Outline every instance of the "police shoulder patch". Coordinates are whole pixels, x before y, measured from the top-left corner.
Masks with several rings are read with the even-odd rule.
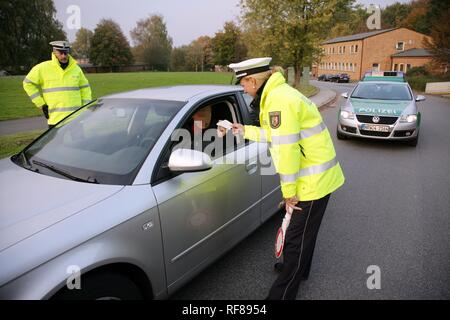
[[[269,118],[270,126],[272,129],[276,129],[280,127],[281,123],[281,113],[280,111],[277,111],[273,112],[269,112]]]

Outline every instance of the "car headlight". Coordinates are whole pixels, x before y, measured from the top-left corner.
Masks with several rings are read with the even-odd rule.
[[[417,121],[417,115],[413,114],[414,115],[402,115],[400,118],[400,122],[412,123]]]
[[[341,118],[346,119],[353,119],[355,118],[355,114],[352,112],[344,110],[341,110],[340,114],[341,116]]]

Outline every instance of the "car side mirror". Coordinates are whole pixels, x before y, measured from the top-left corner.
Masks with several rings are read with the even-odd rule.
[[[206,154],[197,150],[187,149],[180,148],[173,151],[170,156],[168,166],[171,171],[180,171],[191,172],[204,171],[208,170],[212,168],[212,161],[210,157]]]
[[[418,102],[426,100],[426,97],[422,95],[418,95],[415,99],[416,102]]]
[[[340,95],[346,99],[348,99],[348,93],[346,92],[345,92]]]

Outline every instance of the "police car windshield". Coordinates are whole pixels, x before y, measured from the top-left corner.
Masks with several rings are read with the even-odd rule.
[[[131,184],[143,162],[166,127],[185,102],[141,99],[103,99],[92,105],[87,106],[75,112],[52,129],[47,132],[27,148],[23,153],[29,165],[37,161],[45,164],[56,170],[50,170],[42,166],[38,167],[39,173],[65,178],[57,171],[88,181],[96,181],[101,184],[110,184],[127,185]]]
[[[351,98],[369,99],[384,100],[412,100],[410,92],[405,84],[392,83],[377,83],[369,82],[365,83],[363,82],[358,85],[352,93]]]

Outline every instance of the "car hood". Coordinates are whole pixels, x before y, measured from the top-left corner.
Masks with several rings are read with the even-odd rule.
[[[48,176],[30,171],[15,164],[9,159],[0,160],[0,252],[13,245],[87,208],[105,199],[121,190],[124,186],[94,184],[79,182]]]
[[[350,98],[349,103],[353,109],[355,113],[360,114],[370,115],[387,116],[398,116],[402,115],[405,111],[412,103],[411,101],[397,100],[382,100],[366,99],[362,99]]]

